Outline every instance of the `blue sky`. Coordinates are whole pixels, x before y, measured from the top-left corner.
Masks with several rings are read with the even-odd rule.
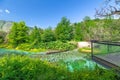
[[[94,18],[95,12],[95,8],[100,8],[104,0],[0,0],[0,18],[1,20],[16,21],[25,21],[28,26],[36,26],[34,25],[41,27],[41,28],[45,28],[49,26],[53,27],[57,27],[56,26],[63,16],[68,17],[66,18],[70,19],[71,23],[78,22],[79,22],[86,16],[91,16],[89,17]]]

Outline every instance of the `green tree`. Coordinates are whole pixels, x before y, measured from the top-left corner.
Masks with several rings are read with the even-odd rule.
[[[29,28],[24,24],[26,23],[22,21],[18,23],[14,22],[12,26],[11,30],[9,34],[9,38],[8,38],[10,43],[14,45],[15,46],[19,45],[19,44],[28,42],[28,32]]]
[[[86,41],[93,39],[93,35],[94,37],[92,29],[93,29],[97,26],[96,25],[95,21],[90,19],[90,17],[86,16],[83,20],[85,21],[81,22],[82,30],[82,32],[84,40],[88,40]]]
[[[82,41],[83,39],[82,29],[81,26],[82,28],[81,23],[78,23],[73,25],[75,26],[74,29],[75,27],[74,32],[74,39],[77,41]]]
[[[90,21],[92,19],[88,16],[85,16],[83,19],[83,21]]]
[[[42,41],[45,42],[55,41],[56,40],[55,35],[55,34],[50,27],[46,29],[45,29],[42,35]]]
[[[119,41],[120,39],[119,35],[120,37],[120,26],[119,28],[120,23],[120,19],[116,19],[108,18],[109,19],[105,19],[104,22],[104,26],[107,30],[107,34],[106,32],[105,37],[107,37],[106,41],[107,40],[112,41]]]
[[[17,34],[18,31],[17,27],[18,25],[18,23],[14,22],[10,31],[8,38],[9,43],[11,43],[13,45],[17,45],[17,38],[16,40],[17,37],[18,32]]]
[[[41,39],[41,36],[39,28],[38,29],[36,25],[32,30],[32,32],[30,34],[30,42],[34,42],[32,43],[36,44],[40,43]]]
[[[58,40],[65,41],[73,39],[73,27],[71,25],[69,20],[65,17],[62,18],[62,19],[58,24],[55,30],[56,36]]]

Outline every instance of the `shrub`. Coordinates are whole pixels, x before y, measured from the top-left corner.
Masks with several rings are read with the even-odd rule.
[[[28,50],[31,52],[43,52],[47,50],[41,48],[37,49],[36,48]]]
[[[117,74],[110,70],[102,69],[98,67],[95,68],[95,70],[91,70],[87,69],[79,71],[70,72],[66,70],[66,68],[54,65],[54,64],[48,62],[42,61],[38,60],[40,59],[30,58],[26,56],[14,55],[8,55],[10,56],[5,56],[0,58],[0,80],[119,80],[120,78]]]
[[[62,77],[63,76],[64,78],[64,74],[61,72],[65,72],[66,73],[64,69],[62,69],[59,67],[55,66],[52,64],[47,62],[43,62],[37,59],[33,59],[25,56],[17,56],[13,55],[11,56],[6,56],[0,59],[0,79],[3,80],[60,80],[58,79]]]
[[[19,45],[15,48],[18,50],[20,49],[21,50],[29,51],[31,46],[31,45],[27,43],[24,43]]]
[[[18,45],[15,49],[18,50],[22,50],[32,52],[42,52],[47,50],[34,46],[36,45],[32,45],[28,43],[26,43]]]
[[[50,42],[40,43],[39,47],[42,48],[48,49],[59,50],[71,50],[76,48],[76,45],[69,43],[64,43],[60,41],[54,41]]]

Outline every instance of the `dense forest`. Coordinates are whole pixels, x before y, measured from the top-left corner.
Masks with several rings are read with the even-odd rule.
[[[15,79],[22,80],[31,80],[29,79],[36,80],[79,80],[77,79],[84,80],[119,80],[120,77],[116,73],[114,70],[109,70],[102,68],[97,65],[96,65],[94,69],[90,69],[87,67],[81,71],[77,70],[73,72],[68,71],[67,67],[63,66],[58,66],[59,62],[42,61],[41,59],[37,58],[31,58],[32,55],[34,55],[36,51],[37,52],[43,52],[51,50],[57,50],[64,51],[69,50],[69,51],[77,48],[77,42],[82,41],[89,41],[95,39],[95,40],[108,41],[119,41],[120,39],[120,26],[119,28],[120,23],[120,19],[113,19],[112,17],[108,17],[103,19],[90,19],[90,17],[86,16],[83,20],[83,21],[75,23],[71,23],[70,20],[65,17],[62,18],[55,28],[49,27],[45,29],[36,26],[32,28],[28,27],[25,23],[24,21],[18,22],[13,22],[11,29],[6,32],[1,30],[0,33],[0,48],[6,49],[21,50],[31,52],[35,52],[29,56],[27,56],[22,54],[22,57],[19,53],[19,55],[16,54],[6,55],[0,58],[0,78],[3,80],[17,80]],[[85,55],[86,55],[83,51],[79,53],[82,57],[81,53]],[[71,56],[76,55],[78,54],[73,52]],[[82,65],[82,61],[81,63],[80,61],[79,66]],[[88,53],[87,56],[85,57],[90,57]],[[69,56],[64,54],[63,56]],[[76,59],[73,63],[77,61]],[[51,58],[54,59],[54,58],[55,57]]]
[[[65,17],[62,18],[60,22],[59,22],[55,28],[49,27],[45,29],[43,29],[39,27],[36,26],[32,28],[32,29],[27,26],[24,21],[18,22],[14,22],[9,32],[0,31],[0,43],[6,45],[0,47],[13,48],[20,49],[24,49],[28,51],[34,48],[42,50],[39,48],[45,49],[62,50],[74,49],[76,44],[76,43],[73,42],[84,41],[89,41],[95,39],[93,40],[110,41],[119,41],[120,39],[120,26],[119,28],[120,23],[120,19],[115,19],[111,17],[109,17],[102,19],[91,19],[90,17],[86,16],[83,20],[83,21],[75,23],[71,23],[70,20]],[[71,44],[75,44],[74,46]],[[63,46],[64,44],[64,48]],[[54,46],[55,45],[57,46]]]

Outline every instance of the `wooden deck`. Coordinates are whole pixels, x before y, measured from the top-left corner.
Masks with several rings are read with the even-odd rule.
[[[115,68],[120,69],[120,53],[110,53],[112,54],[100,55],[94,55],[93,54],[92,59],[101,64],[110,68]]]

